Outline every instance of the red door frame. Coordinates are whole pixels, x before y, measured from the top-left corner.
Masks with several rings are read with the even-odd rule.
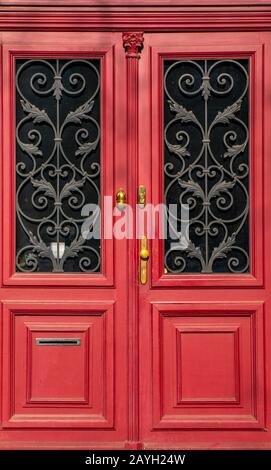
[[[27,37],[19,31],[29,32],[29,43],[32,31],[52,31],[56,33],[62,31],[93,31],[128,31],[132,29],[148,33],[152,31],[233,31],[271,31],[271,2],[264,0],[259,0],[256,6],[254,0],[206,0],[202,1],[184,0],[181,6],[179,0],[130,0],[129,5],[123,0],[105,0],[102,8],[100,2],[94,0],[91,6],[86,7],[83,0],[68,2],[64,0],[3,0],[0,6],[0,31],[11,31],[4,36],[12,43]],[[115,446],[126,446],[130,448],[136,447],[139,440],[138,425],[138,416],[139,396],[137,392],[138,376],[138,347],[139,335],[136,303],[135,268],[138,262],[137,247],[130,242],[129,256],[132,261],[130,265],[129,285],[131,290],[130,305],[134,307],[130,314],[128,328],[128,336],[130,340],[129,353],[129,361],[132,366],[129,371],[128,384],[129,407],[128,436],[129,444],[125,444],[126,438]],[[128,155],[137,157],[138,151],[137,129],[138,123],[137,107],[138,89],[134,86],[138,78],[138,66],[127,64],[126,75],[123,67],[117,77],[120,88],[127,91],[130,104],[130,111],[134,111],[134,122],[130,124],[129,137],[133,136],[133,142],[128,148],[126,143],[120,143],[120,156]],[[134,159],[128,171],[128,186],[130,190],[130,201],[136,201],[136,189],[135,178],[137,165]],[[36,443],[17,443],[22,439],[27,440],[27,436],[16,432],[16,442],[10,443],[8,434],[4,435],[1,447],[37,447]],[[14,297],[20,296],[22,303],[31,297],[35,301],[40,300],[33,289],[18,288],[14,291]],[[127,185],[126,174],[120,173],[115,187]],[[6,299],[14,300],[9,287],[3,287],[1,291]],[[87,292],[82,289],[78,300],[88,300]],[[73,294],[68,288],[64,294],[71,299]],[[267,244],[265,255],[266,259],[271,255]],[[118,279],[121,284],[124,280],[119,269]],[[266,75],[267,84],[271,82],[269,70]],[[269,110],[266,109],[266,121],[270,122]],[[120,125],[117,138],[124,135]],[[106,447],[106,441],[99,442],[99,447]],[[119,98],[123,104],[124,93],[119,93]],[[57,447],[57,444],[47,444],[48,448]],[[265,439],[261,447],[268,447]],[[123,250],[117,250],[117,254],[123,254]],[[242,447],[250,446],[245,441]],[[271,173],[265,172],[266,179]],[[70,448],[78,446],[66,444]],[[77,8],[84,4],[84,9]],[[270,51],[267,44],[266,53]],[[250,10],[246,7],[251,4]],[[72,441],[72,432],[69,437]],[[109,300],[106,293],[105,298]],[[126,385],[122,383],[125,390]]]

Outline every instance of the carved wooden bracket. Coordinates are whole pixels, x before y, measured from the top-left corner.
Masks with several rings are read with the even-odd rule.
[[[128,58],[135,58],[139,59],[141,51],[143,48],[144,37],[142,32],[124,32],[122,36],[123,42],[123,46],[125,50],[127,59]]]

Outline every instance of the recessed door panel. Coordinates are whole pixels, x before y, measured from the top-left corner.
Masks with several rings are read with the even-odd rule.
[[[153,240],[152,286],[221,286],[262,285],[263,269],[260,258],[263,249],[262,226],[262,194],[256,184],[262,177],[263,160],[261,130],[258,119],[262,119],[262,84],[260,71],[263,59],[263,50],[260,44],[246,45],[239,49],[229,44],[215,47],[202,45],[199,51],[193,53],[193,47],[188,44],[183,48],[171,44],[168,48],[162,45],[151,49],[153,79],[151,83],[152,109],[151,139],[152,149],[152,202],[157,205],[165,202],[168,219],[166,223],[164,240]],[[182,205],[189,212],[185,217],[181,212]]]
[[[153,429],[216,428],[219,419],[220,429],[237,429],[263,428],[263,351],[258,345],[262,343],[262,304],[235,304],[229,303],[226,307],[218,303],[209,304],[203,303],[174,303],[152,304],[153,374]]]
[[[113,165],[114,161],[113,130],[114,101],[112,86],[114,70],[112,44],[101,47],[81,45],[71,54],[65,44],[52,47],[45,42],[42,47],[32,47],[30,51],[22,45],[4,47],[4,78],[6,91],[4,106],[6,110],[4,142],[5,152],[11,156],[5,163],[4,170],[6,187],[4,209],[10,223],[4,230],[5,243],[10,243],[11,250],[4,264],[4,281],[6,285],[36,285],[40,283],[50,285],[113,285],[113,238],[104,239],[104,196],[113,194]]]
[[[112,427],[114,403],[114,336],[114,304],[87,304],[83,307],[79,305],[73,307],[66,303],[59,308],[45,303],[42,307],[38,304],[24,305],[6,305],[4,312],[4,320],[9,330],[8,335],[11,343],[5,342],[7,350],[12,345],[11,354],[5,354],[5,372],[9,379],[10,395],[14,398],[5,408],[5,422],[7,427],[68,427],[72,426],[93,428],[100,427]]]

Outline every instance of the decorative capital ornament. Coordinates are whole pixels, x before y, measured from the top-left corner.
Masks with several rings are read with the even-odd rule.
[[[135,58],[139,59],[141,51],[143,48],[144,37],[142,32],[124,32],[122,36],[123,42],[123,46],[125,50],[127,58]]]

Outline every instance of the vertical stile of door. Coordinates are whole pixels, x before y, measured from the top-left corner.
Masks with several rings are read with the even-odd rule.
[[[137,169],[138,153],[138,71],[140,55],[143,45],[143,34],[140,32],[125,32],[123,35],[123,46],[126,52],[127,92],[127,138],[128,186],[129,190],[128,195],[128,204],[135,210],[137,199],[137,188],[138,184],[137,177],[138,173]],[[128,241],[128,255],[129,263],[128,272],[129,298],[128,302],[129,322],[129,333],[128,338],[129,356],[129,375],[128,379],[129,401],[129,418],[128,433],[129,449],[133,446],[138,449],[138,433],[139,429],[138,414],[138,310],[138,290],[137,286],[138,282],[137,275],[138,270],[137,261],[137,245],[135,242],[135,224],[133,224],[133,239]]]
[[[1,126],[0,133],[0,189],[0,259],[3,260],[3,198],[3,177],[2,179],[3,171],[3,126]],[[3,59],[3,51],[2,42],[1,40],[0,49],[0,110],[1,122],[3,122]],[[0,331],[4,332],[3,331],[3,317],[2,294],[2,288],[3,270],[2,266],[3,264],[1,261],[0,266]],[[0,351],[4,350],[3,349],[3,337],[0,333]],[[0,353],[0,370],[3,371],[3,357]],[[0,390],[3,390],[3,378],[1,372],[0,377]],[[2,405],[0,405],[0,423],[2,426]]]

